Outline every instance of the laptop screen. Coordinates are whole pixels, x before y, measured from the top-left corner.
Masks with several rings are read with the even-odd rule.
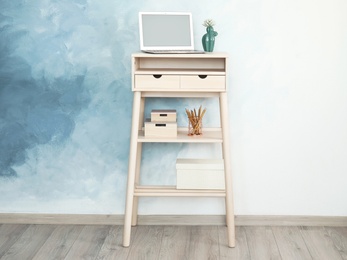
[[[159,13],[139,12],[140,38],[141,50],[193,50],[194,48],[192,26],[192,18],[191,13]]]

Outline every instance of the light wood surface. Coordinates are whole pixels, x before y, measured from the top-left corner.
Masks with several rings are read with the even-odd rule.
[[[137,233],[136,233],[129,252],[128,259],[152,259],[152,256],[157,256],[159,255],[163,233],[164,230],[162,226],[138,226],[137,229]]]
[[[66,225],[56,227],[43,245],[38,251],[35,256],[35,260],[46,260],[48,255],[52,259],[64,259],[67,254],[74,243],[77,239],[81,232],[84,226]]]
[[[347,260],[347,228],[335,227],[326,227],[325,229],[327,232],[327,234],[332,240],[336,249],[338,250],[344,260]]]
[[[132,124],[130,144],[130,149],[128,167],[128,178],[126,200],[124,223],[123,246],[127,248],[130,244],[131,225],[134,221],[132,215],[133,217],[133,208],[137,201],[134,202],[134,192],[135,186],[134,186],[136,178],[136,170],[140,166],[137,166],[140,160],[137,160],[138,154],[139,143],[137,141],[139,123],[143,117],[141,115],[142,104],[143,102],[141,96],[141,92],[134,92],[133,107]]]
[[[271,227],[249,227],[245,229],[246,233],[247,241],[250,253],[251,259],[281,259],[280,253],[276,243],[275,237],[274,236]]]
[[[190,247],[190,227],[178,226],[165,226],[164,229],[163,236],[161,242],[161,248],[159,256],[159,259],[163,260],[178,259],[188,259],[187,256],[189,255]]]
[[[136,53],[132,55],[132,90],[134,94],[132,116],[132,125],[129,156],[128,177],[124,223],[123,247],[129,247],[131,237],[131,227],[137,224],[138,197],[145,196],[175,196],[179,197],[196,196],[220,196],[225,198],[226,218],[229,246],[235,247],[235,228],[230,157],[230,148],[227,93],[228,55],[224,53],[215,53],[200,55],[156,55]],[[206,189],[199,191],[191,190],[179,190],[169,187],[146,187],[140,186],[140,166],[142,155],[142,143],[157,143],[155,142],[174,143],[221,143],[224,162],[224,171],[225,189],[218,192],[212,192]],[[219,97],[220,118],[221,124],[211,131],[205,128],[200,137],[190,137],[187,130],[177,130],[177,124],[173,123],[174,128],[170,128],[170,123],[164,123],[160,125],[146,122],[143,128],[143,119],[145,98],[150,96],[167,98],[174,97],[184,98],[189,97]]]
[[[130,248],[122,247],[122,240],[123,226],[99,225],[94,226],[76,225],[38,225],[0,224],[0,259],[22,260],[27,259],[111,259],[131,260],[138,259],[185,259],[189,260],[222,259],[235,259],[239,260],[250,259],[291,259],[295,260],[310,259],[335,260],[346,259],[347,227],[309,227],[305,228],[297,226],[292,227],[260,226],[241,226],[236,228],[236,245],[234,249],[228,246],[226,226],[138,226],[133,228]]]
[[[301,235],[299,227],[274,227],[272,228],[278,248],[283,259],[289,259],[287,260],[296,259],[311,259],[310,254],[306,247],[304,240]]]
[[[78,259],[95,259],[98,255],[101,248],[107,236],[110,227],[106,226],[85,226],[75,241],[64,259],[69,259],[73,260]]]
[[[15,242],[26,230],[29,226],[30,225],[1,225],[0,228],[0,258],[4,255]]]
[[[145,136],[144,131],[142,130],[141,129],[138,133],[138,142],[157,142],[164,143],[162,142],[169,143],[222,143],[222,135],[220,128],[210,129],[203,129],[203,135],[199,136],[188,136],[188,129],[186,128],[179,128],[176,137],[151,137]]]
[[[323,227],[315,228],[317,227],[301,227],[301,233],[304,240],[313,259],[342,259],[342,257],[331,238],[328,234],[327,230]]]
[[[228,236],[226,228],[222,226],[218,226],[219,231],[219,235],[220,255],[220,259],[226,260],[229,259],[251,259],[245,230],[245,227],[236,227],[235,233],[236,235],[235,247],[231,251],[228,245]]]
[[[190,240],[190,251],[189,249],[188,259],[218,259],[219,255],[219,248],[218,241],[219,243],[218,230],[218,226],[192,226],[190,234],[191,239]]]
[[[110,226],[109,229],[107,236],[100,250],[97,258],[98,260],[105,259],[126,259],[129,254],[130,250],[130,248],[124,248],[122,245],[122,227],[120,226]],[[133,227],[133,239],[136,235],[137,227]]]
[[[226,200],[225,198],[226,214],[226,222],[228,230],[228,238],[229,244],[228,242],[229,247],[235,247],[235,220],[234,213],[233,190],[233,186],[231,168],[231,156],[230,149],[229,126],[228,105],[227,94],[228,93],[224,92],[220,94],[219,102],[220,106],[220,115],[223,141],[222,146],[223,156],[224,162],[225,180]]]
[[[19,259],[17,260],[24,259],[33,259],[33,258],[37,252],[43,245],[54,230],[57,227],[53,225],[44,225],[40,226],[36,225],[30,225],[23,233],[19,235],[19,236],[12,246],[7,250],[1,258],[1,260],[5,259],[12,260]]]

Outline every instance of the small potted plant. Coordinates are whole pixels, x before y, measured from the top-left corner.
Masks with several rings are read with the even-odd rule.
[[[203,26],[207,27],[206,28],[206,34],[203,35],[202,39],[202,43],[204,51],[209,52],[213,52],[215,42],[215,38],[218,34],[214,29],[213,27],[215,24],[213,20],[212,19],[208,19],[204,21]]]

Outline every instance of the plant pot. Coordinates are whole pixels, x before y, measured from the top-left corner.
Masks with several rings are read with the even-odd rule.
[[[206,34],[204,34],[202,38],[202,42],[203,48],[205,52],[213,52],[214,48],[215,40],[215,38],[218,34],[213,28],[212,26],[208,26],[206,29]]]

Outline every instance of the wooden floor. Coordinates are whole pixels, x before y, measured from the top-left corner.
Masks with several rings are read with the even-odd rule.
[[[56,259],[115,259],[120,260],[127,259],[131,260],[144,259],[152,260],[157,259],[172,259],[176,260],[189,259],[195,260],[212,259],[258,259],[262,260],[273,259],[320,259],[324,260],[347,259],[347,227],[269,227],[265,226],[249,227],[236,227],[236,248],[227,248],[226,226],[140,226],[132,228],[132,242],[129,248],[121,247],[123,230],[123,226],[81,225],[32,225],[0,224],[0,259],[22,260],[29,259],[41,259],[45,260]]]

